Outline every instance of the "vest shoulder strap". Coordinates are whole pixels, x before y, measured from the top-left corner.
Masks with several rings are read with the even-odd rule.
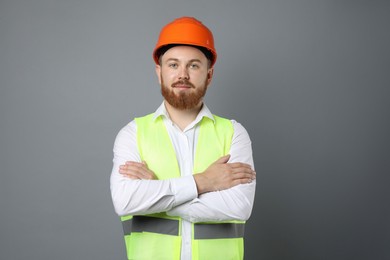
[[[148,167],[153,171],[160,180],[178,177],[180,176],[179,166],[178,165],[174,148],[161,116],[155,119],[153,113],[146,116],[135,119],[137,127],[137,144],[141,159],[147,162]]]
[[[194,172],[196,173],[203,172],[205,169],[219,158],[229,153],[232,141],[234,131],[232,123],[230,120],[214,115],[214,121],[209,118],[204,117],[201,122],[196,151],[195,156]]]

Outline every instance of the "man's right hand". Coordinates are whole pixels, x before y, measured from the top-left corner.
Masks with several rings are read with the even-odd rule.
[[[224,190],[240,184],[244,184],[252,182],[255,178],[256,174],[251,168],[250,164],[240,163],[227,163],[231,155],[227,155],[220,158],[208,167],[204,172],[196,174],[194,176],[198,191],[198,194],[214,191]]]
[[[152,180],[156,180],[157,178],[153,171],[150,170],[147,165],[146,162],[127,161],[124,165],[120,165],[119,169],[119,173],[128,178],[133,179]]]

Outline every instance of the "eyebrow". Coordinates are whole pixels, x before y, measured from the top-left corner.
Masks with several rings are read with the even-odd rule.
[[[202,63],[200,59],[192,59],[187,62],[190,63],[197,62]],[[166,61],[166,62],[173,61],[179,62],[179,59],[175,58],[168,58]]]
[[[191,59],[190,62],[197,62],[202,63],[200,59]]]

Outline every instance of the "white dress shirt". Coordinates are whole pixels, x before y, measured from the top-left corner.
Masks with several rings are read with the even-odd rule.
[[[119,166],[128,161],[142,162],[137,147],[137,127],[134,120],[121,129],[116,138],[113,151],[114,152],[113,165],[110,181],[111,194],[115,210],[118,215],[140,215],[165,212],[169,215],[183,217],[181,259],[191,259],[191,222],[238,220],[247,220],[251,214],[254,198],[256,181],[246,184],[242,184],[225,190],[198,195],[196,184],[193,177],[193,164],[199,130],[199,123],[203,117],[214,118],[205,104],[203,106],[196,119],[182,131],[171,120],[163,102],[155,112],[154,117],[162,116],[174,148],[182,177],[165,180],[134,180],[119,174]],[[250,137],[244,127],[238,122],[231,120],[234,130],[230,152],[231,156],[229,162],[240,162],[250,164],[254,170],[254,167]]]

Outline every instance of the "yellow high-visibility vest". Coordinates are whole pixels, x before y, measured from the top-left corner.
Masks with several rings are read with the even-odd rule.
[[[163,211],[162,213],[140,216],[127,216],[121,217],[123,227],[128,259],[163,260],[179,260],[181,251],[181,218],[167,216]],[[244,249],[243,245],[244,221],[228,221],[224,222],[192,223],[192,260],[239,260],[243,259]],[[143,117],[135,119],[137,126],[137,143],[141,158],[156,175],[159,180],[181,177],[175,151],[161,116],[154,119],[153,113]],[[194,161],[194,168],[193,173],[200,173],[219,158],[229,153],[233,134],[233,127],[231,121],[214,115],[214,121],[206,117],[201,120],[197,146]]]

